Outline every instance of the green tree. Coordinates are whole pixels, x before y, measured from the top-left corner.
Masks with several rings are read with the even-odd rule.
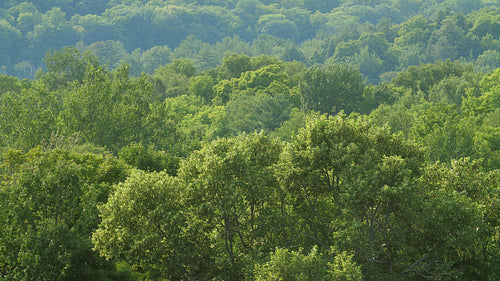
[[[462,106],[462,102],[467,96],[467,92],[479,92],[479,83],[481,76],[474,73],[468,72],[461,77],[457,77],[453,76],[442,79],[437,85],[432,86],[429,92],[429,101],[434,102],[438,102],[446,104],[455,104],[460,107]]]
[[[34,29],[26,34],[26,37],[31,45],[30,52],[34,60],[38,61],[43,58],[44,55],[51,50],[57,50],[70,45],[75,44],[78,40],[78,35],[76,31],[72,26],[70,22],[66,20],[66,13],[61,10],[61,8],[56,6],[46,12],[42,17],[42,23],[34,26]]]
[[[194,76],[196,72],[196,68],[193,63],[188,59],[182,58],[180,59],[175,59],[169,66],[170,69],[177,73],[182,74],[189,78],[190,77]]]
[[[328,277],[334,280],[359,281],[363,280],[363,276],[361,268],[353,261],[353,255],[349,255],[349,254],[345,252],[341,252],[335,256],[334,261],[328,264],[329,268],[328,273]]]
[[[500,25],[499,17],[497,8],[484,8],[479,10],[475,11],[468,16],[467,19],[469,24],[473,26],[469,29],[480,38],[482,38],[488,34],[490,34],[497,39],[500,35],[499,31]]]
[[[445,279],[448,274],[456,276],[466,276],[468,271],[460,266],[466,264],[469,257],[474,257],[480,251],[477,247],[488,233],[480,208],[464,195],[429,185],[425,186],[428,182],[420,180],[421,169],[424,164],[424,151],[415,144],[407,141],[400,135],[392,135],[387,128],[376,127],[365,119],[353,117],[349,119],[342,115],[328,117],[324,116],[310,120],[307,124],[284,150],[277,168],[277,175],[281,186],[286,192],[294,218],[290,229],[296,229],[297,237],[294,244],[334,248],[340,251],[353,251],[355,260],[363,270],[363,275],[373,280],[421,280],[422,275]],[[430,181],[439,175],[429,174]],[[455,183],[449,183],[450,188],[455,188]],[[432,167],[425,172],[432,173]]]
[[[47,53],[44,59],[47,67],[47,72],[38,73],[39,78],[45,83],[50,90],[55,90],[61,87],[67,87],[69,83],[77,81],[77,82],[82,83],[90,67],[95,68],[98,66],[98,59],[88,51],[83,53],[73,47],[65,47],[62,49]]]
[[[366,33],[362,34],[358,40],[358,45],[360,48],[367,47],[369,51],[375,54],[379,57],[384,59],[389,48],[389,44],[385,37],[383,33],[379,32],[380,33]]]
[[[167,66],[163,66],[155,70],[154,74],[151,78],[151,82],[154,88],[155,94],[160,96],[163,98],[171,97],[175,97],[188,94],[189,92],[190,79],[186,75],[178,73],[171,69]]]
[[[428,99],[429,92],[432,87],[440,83],[443,79],[451,77],[463,77],[472,82],[477,78],[472,74],[473,70],[470,66],[464,65],[459,62],[452,62],[449,60],[444,61],[439,61],[435,63],[409,67],[405,72],[400,72],[392,81],[395,86],[401,86],[408,89],[411,89],[414,94],[421,92],[423,93],[426,99]]]
[[[392,132],[400,132],[407,136],[409,135],[416,120],[415,112],[408,108],[402,103],[398,103],[391,105],[385,104],[381,105],[370,113],[371,118],[374,123],[380,126],[388,125],[391,129]]]
[[[241,74],[240,78],[233,78],[230,80],[221,80],[214,88],[217,103],[225,103],[229,101],[229,99],[248,94],[253,94],[258,91],[261,90],[272,92],[273,85],[275,85],[287,87],[287,76],[281,71],[281,67],[268,61],[250,61],[259,67],[254,71],[248,71]]]
[[[463,158],[458,160],[453,160],[449,163],[436,163],[425,168],[424,173],[420,180],[419,186],[429,191],[429,195],[434,198],[433,202],[440,201],[437,206],[433,204],[429,207],[440,209],[444,208],[449,209],[456,208],[455,211],[451,211],[448,216],[452,216],[448,222],[446,217],[440,216],[434,229],[438,235],[442,248],[440,252],[448,251],[448,265],[442,263],[463,280],[493,280],[498,277],[498,229],[499,221],[498,216],[492,213],[498,213],[499,190],[498,185],[498,175],[496,171],[487,171],[483,169],[481,161],[473,160],[469,158]],[[446,192],[446,197],[455,199],[450,202],[442,201],[443,191]],[[455,223],[462,223],[465,227],[457,233]],[[430,223],[422,218],[422,223]],[[447,234],[450,229],[456,229]]]
[[[285,17],[283,14],[266,14],[261,16],[257,22],[257,24],[260,28],[260,32],[266,34],[281,38],[295,40],[299,37],[299,33],[296,24]]]
[[[170,59],[171,49],[167,46],[156,46],[143,52],[142,57],[142,63],[144,72],[149,74],[153,74],[156,69],[162,66],[166,65],[170,63]]]
[[[12,148],[21,149],[26,151],[39,145],[47,145],[53,134],[57,133],[57,116],[62,109],[62,104],[58,96],[44,87],[41,83],[38,82],[32,87],[18,91],[9,91],[0,96],[0,136],[2,144]],[[3,87],[10,87],[6,82]]]
[[[404,180],[407,174],[416,173],[422,155],[419,149],[390,134],[387,128],[379,128],[375,127],[365,120],[347,119],[343,114],[328,118],[323,116],[309,120],[305,129],[300,131],[283,153],[278,173],[282,186],[291,196],[294,207],[298,213],[305,237],[321,245],[331,245],[333,235],[335,231],[334,216],[350,215],[348,209],[356,210],[355,204],[367,204],[351,215],[372,216],[371,221],[379,215],[376,206],[385,202],[383,190],[385,186],[399,186]],[[353,171],[365,171],[359,175]],[[392,170],[398,166],[399,172]],[[396,182],[385,182],[390,179]],[[382,169],[376,172],[372,170]],[[361,187],[366,185],[366,189]]]
[[[339,5],[341,1],[335,1],[317,0],[314,0],[310,1],[304,1],[304,7],[314,12],[319,11],[323,13],[327,13],[338,6]]]
[[[431,22],[421,15],[418,15],[413,17],[407,21],[401,24],[398,33],[399,37],[395,38],[394,41],[395,45],[404,50],[405,49],[413,45],[425,46],[429,39],[432,33],[434,27]]]
[[[207,239],[205,230],[200,222],[189,220],[189,215],[185,210],[181,200],[184,189],[182,183],[164,172],[154,173],[148,173],[138,170],[133,172],[126,181],[115,186],[114,191],[105,205],[100,208],[102,220],[92,237],[96,249],[103,255],[109,259],[127,262],[137,271],[143,274],[145,278],[156,280],[164,279],[173,280],[181,280],[186,277],[192,279],[205,279],[210,278],[212,259],[210,243]]]
[[[498,168],[500,163],[499,158],[498,131],[499,126],[498,119],[498,114],[500,106],[500,87],[498,81],[500,73],[500,68],[488,75],[484,76],[480,82],[480,92],[476,93],[471,90],[467,91],[467,96],[464,100],[461,108],[467,118],[471,119],[476,129],[476,145],[481,156],[487,161],[489,168]]]
[[[322,68],[316,67],[312,67],[305,72],[303,76],[303,82],[300,87],[302,99],[304,104],[302,105],[305,109],[314,110],[324,113],[328,113],[332,114],[342,111],[349,113],[359,110],[362,98],[364,86],[361,75],[358,69],[339,64],[332,64]]]
[[[359,67],[360,73],[366,77],[366,81],[370,83],[375,83],[379,81],[379,77],[383,70],[383,65],[384,63],[381,58],[374,53],[369,52],[369,48],[365,47],[358,53],[354,55],[353,63]]]
[[[9,13],[16,18],[16,27],[24,34],[28,33],[28,32],[33,30],[35,25],[42,23],[42,15],[43,15],[33,3],[25,2],[20,3],[20,4],[9,9]]]
[[[12,68],[14,62],[20,54],[20,51],[23,50],[23,45],[24,41],[21,32],[12,26],[9,22],[4,19],[0,19],[0,48],[3,50],[0,54],[0,65],[6,65],[10,71],[14,70]]]
[[[339,61],[344,62],[350,60],[348,59],[354,57],[354,55],[360,51],[359,47],[354,40],[349,40],[351,41],[342,41],[337,44],[335,48],[335,52],[333,54],[333,58],[337,61]]]
[[[475,65],[475,70],[485,73],[492,71],[498,68],[500,68],[500,54],[498,51],[494,50],[487,50],[482,53],[482,54],[478,56]]]
[[[477,155],[476,148],[474,142],[474,134],[473,125],[470,120],[462,119],[457,110],[457,106],[453,104],[449,105],[437,104],[423,108],[421,112],[417,112],[417,117],[413,124],[411,136],[429,149],[429,154],[432,160],[440,160],[444,162],[448,162],[452,159],[456,159],[468,156],[473,157]]]
[[[143,128],[144,121],[149,114],[150,106],[157,98],[153,95],[151,87],[144,77],[129,79],[128,66],[123,66],[112,73],[107,72],[100,65],[97,69],[89,68],[82,84],[75,87],[63,96],[64,109],[60,113],[58,117],[58,126],[62,135],[69,136],[77,133],[83,143],[87,142],[106,147],[114,152],[127,144],[149,138]]]
[[[240,17],[243,22],[243,26],[247,27],[248,26],[253,26],[261,16],[265,13],[264,6],[259,0],[239,0],[236,5],[234,11],[235,14]],[[250,39],[252,34],[248,34]],[[242,37],[245,39],[247,37]]]
[[[191,79],[191,81],[189,87],[190,91],[197,96],[198,96],[204,99],[205,103],[211,103],[211,102],[214,97],[214,93],[213,89],[214,85],[214,79],[210,76],[196,76]]]
[[[183,157],[188,156],[191,152],[200,148],[202,142],[209,142],[218,137],[223,137],[228,135],[225,128],[227,123],[225,117],[226,113],[222,106],[214,106],[206,105],[203,99],[194,95],[183,95],[172,98],[167,98],[164,102],[152,104],[150,113],[144,121],[145,130],[151,143],[155,144],[158,149],[165,150],[170,154]]]
[[[294,135],[296,135],[300,129],[304,127],[306,123],[306,113],[295,107],[290,112],[288,120],[284,121],[280,127],[275,129],[271,134],[274,137],[276,137],[284,141],[290,141]]]
[[[207,233],[214,233],[211,238],[211,244],[215,246],[218,254],[216,258],[216,266],[224,270],[224,278],[241,278],[241,269],[251,262],[248,258],[261,252],[265,253],[272,250],[274,246],[284,243],[282,237],[287,234],[281,229],[285,218],[280,216],[278,204],[280,194],[273,176],[272,167],[277,161],[280,150],[280,144],[261,134],[242,135],[231,139],[219,139],[195,152],[180,165],[179,177],[187,183],[186,198],[189,208],[189,213],[192,218],[204,223]]]
[[[166,152],[157,150],[153,147],[146,147],[140,143],[133,143],[122,148],[118,151],[118,155],[119,159],[132,166],[141,170],[149,172],[156,172],[165,171],[171,175],[176,175],[178,167],[179,160],[177,158],[167,154]]]
[[[78,27],[78,33],[79,37],[84,43],[89,45],[95,42],[106,41],[110,40],[119,41],[117,34],[114,30],[114,27],[112,21],[105,17],[100,15],[94,14],[77,14],[71,17],[71,24],[76,27]]]
[[[467,27],[466,19],[463,15],[459,14],[451,14],[441,21],[439,29],[435,31],[435,35],[438,40],[442,38],[446,39],[454,48],[458,55],[464,57],[470,56],[471,52],[476,57],[476,51],[474,47],[474,43],[471,37],[467,33],[468,25]],[[452,57],[448,57],[449,59],[453,59]]]
[[[81,15],[92,14],[102,14],[105,10],[107,7],[109,3],[106,3],[109,1],[89,0],[86,0],[82,1],[73,1],[73,5],[75,8],[75,12]]]
[[[500,76],[500,67],[490,74],[483,77],[480,82],[480,91],[479,95],[473,91],[467,91],[467,97],[463,103],[462,109],[466,115],[481,118],[481,116],[492,111],[496,108],[500,108],[500,83],[497,82]]]
[[[285,86],[276,83],[269,86],[268,89],[258,91],[254,94],[241,94],[233,98],[226,104],[227,122],[228,129],[236,135],[241,132],[245,132],[249,133],[255,131],[262,131],[269,132],[275,129],[288,119],[288,116],[292,106],[294,106],[290,97],[291,91]],[[271,92],[273,86],[281,91],[277,93]]]
[[[14,77],[1,74],[0,75],[0,97],[5,93],[11,92],[18,93],[21,91],[23,85],[22,85],[20,80]]]
[[[255,280],[259,281],[266,280],[326,280],[326,267],[325,262],[321,257],[316,248],[313,248],[309,254],[304,254],[300,249],[298,252],[290,251],[287,249],[283,249],[277,248],[275,252],[271,254],[270,261],[257,267],[255,270]]]
[[[369,84],[365,87],[363,95],[364,99],[362,109],[361,107],[360,113],[367,113],[371,112],[379,106],[383,104],[391,105],[395,103],[398,98],[398,92],[392,88],[392,85],[388,83],[381,83],[377,85],[373,85]]]
[[[109,41],[101,41],[93,43],[87,47],[87,50],[90,50],[94,55],[98,57],[101,64],[106,65],[112,70],[116,68],[120,65],[120,61],[124,58],[125,54],[125,50],[123,44],[118,41],[107,40]]]
[[[2,179],[0,191],[0,215],[2,221],[0,247],[0,273],[5,280],[91,280],[114,278],[116,271],[113,264],[101,258],[93,251],[90,238],[92,230],[97,227],[99,220],[97,206],[106,202],[111,184],[125,179],[126,174],[125,165],[110,156],[105,157],[87,153],[82,154],[64,150],[43,151],[39,147],[24,154],[19,151],[11,150],[2,155],[2,164],[0,168]],[[121,276],[126,280],[126,276]]]
[[[219,74],[223,79],[239,78],[243,73],[251,70],[250,57],[246,55],[228,54],[223,58],[223,62]]]

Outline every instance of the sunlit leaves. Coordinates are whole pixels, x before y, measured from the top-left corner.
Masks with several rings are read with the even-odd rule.
[[[201,229],[189,230],[188,216],[183,209],[181,200],[182,185],[175,179],[163,172],[157,173],[148,173],[136,170],[126,181],[116,186],[115,191],[108,201],[101,209],[103,219],[93,236],[93,242],[100,253],[108,258],[126,261],[139,271],[152,278],[158,278],[179,279],[181,275],[199,273],[199,265],[209,261],[203,261],[202,252],[194,250],[198,247],[203,248],[209,246],[197,240],[196,236],[190,236],[190,232],[198,233]],[[191,268],[195,272],[188,272]]]
[[[107,199],[111,184],[125,179],[125,166],[113,158],[87,154],[82,154],[61,150],[43,151],[39,148],[31,150],[25,154],[18,151],[10,151],[3,156],[5,161],[0,168],[2,175],[0,194],[0,217],[2,221],[0,246],[2,270],[2,276],[8,280],[24,279],[55,280],[78,280],[99,279],[111,277],[114,271],[112,265],[93,252],[90,239],[91,231],[96,227],[99,220],[97,206],[104,203]]]

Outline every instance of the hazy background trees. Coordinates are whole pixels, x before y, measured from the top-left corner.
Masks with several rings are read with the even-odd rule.
[[[221,64],[226,53],[231,52],[256,56],[263,54],[275,56],[286,61],[296,60],[310,65],[334,62],[352,64],[358,67],[364,78],[373,83],[378,83],[384,75],[394,71],[401,71],[412,65],[448,59],[459,59],[475,65],[478,71],[488,71],[498,66],[496,52],[500,52],[497,4],[480,0],[469,3],[465,1],[414,2],[389,0],[361,3],[349,1],[271,1],[245,0],[228,2],[222,1],[194,1],[182,2],[160,1],[57,1],[46,4],[26,2],[6,2],[0,9],[0,40],[3,44],[0,56],[0,72],[25,78],[32,78],[40,68],[44,69],[43,58],[48,51],[72,45],[82,51],[89,50],[99,57],[102,64],[107,64],[110,69],[118,68],[121,61],[131,64],[131,74],[138,76],[143,72],[151,74],[159,66],[182,57],[192,59],[199,70],[214,68]]]

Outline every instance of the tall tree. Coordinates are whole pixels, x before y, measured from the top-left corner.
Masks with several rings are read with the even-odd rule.
[[[277,172],[281,186],[288,194],[287,199],[295,215],[293,224],[299,245],[316,245],[323,248],[334,246],[337,250],[354,251],[355,259],[363,269],[363,275],[369,280],[420,280],[426,276],[434,278],[445,278],[450,274],[466,275],[466,271],[459,266],[470,257],[478,254],[477,246],[487,233],[480,209],[472,204],[471,200],[459,194],[425,186],[419,179],[424,162],[423,151],[416,145],[403,139],[401,135],[392,135],[387,128],[379,128],[362,118],[347,118],[342,115],[323,117],[312,119],[283,151]],[[463,232],[468,235],[462,238]],[[477,227],[482,231],[474,231]],[[453,189],[454,183],[449,184]]]
[[[189,205],[189,212],[193,219],[205,222],[207,228],[217,234],[211,238],[219,254],[216,261],[216,265],[227,272],[225,278],[240,278],[241,269],[251,262],[251,258],[270,251],[277,245],[283,245],[283,238],[286,234],[281,227],[286,219],[280,216],[279,200],[281,196],[272,172],[272,165],[277,162],[280,149],[280,145],[262,134],[241,135],[232,139],[221,139],[203,147],[200,151],[195,152],[181,164],[179,176],[187,185],[187,201]]]
[[[354,111],[359,111],[362,99],[364,84],[360,73],[358,69],[344,65],[338,64],[332,64],[322,68],[316,67],[312,67],[305,72],[303,78],[303,82],[300,87],[303,103],[303,108],[317,111],[324,113],[334,114],[343,111],[349,114]]]
[[[88,51],[83,53],[73,47],[64,47],[63,49],[47,53],[44,59],[47,67],[47,72],[38,74],[39,78],[47,85],[50,90],[55,90],[61,87],[67,87],[68,83],[75,82],[82,83],[89,68],[97,68],[99,64],[97,57],[93,55]]]
[[[212,270],[209,265],[213,263],[212,251],[206,230],[200,222],[189,221],[189,214],[185,209],[182,202],[183,185],[176,179],[163,172],[148,173],[137,170],[124,182],[117,185],[114,192],[106,204],[100,209],[103,220],[93,235],[93,242],[97,250],[109,259],[126,262],[147,278],[156,280],[163,279],[173,280],[194,279],[209,279]]]
[[[1,156],[3,160],[0,169],[2,180],[0,191],[0,218],[2,222],[0,229],[0,276],[6,280],[81,280],[114,278],[115,270],[114,265],[99,256],[93,250],[90,238],[92,230],[96,228],[99,220],[97,206],[106,202],[111,184],[124,180],[126,173],[124,164],[109,156],[105,157],[88,153],[82,154],[64,150],[43,151],[39,148],[24,153],[12,149]]]
[[[39,145],[47,145],[52,137],[57,131],[57,116],[62,109],[62,104],[56,94],[45,88],[42,83],[37,82],[32,87],[20,90],[19,92],[11,91],[0,96],[0,135],[2,139],[1,144],[12,148],[21,149],[26,151]],[[9,87],[6,83],[4,86]]]

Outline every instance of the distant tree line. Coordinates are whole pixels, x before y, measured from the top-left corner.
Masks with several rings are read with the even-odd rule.
[[[41,3],[37,2],[4,1],[0,7],[0,73],[33,79],[40,68],[45,70],[42,60],[47,52],[72,45],[82,51],[89,50],[99,57],[101,63],[114,70],[123,62],[130,64],[131,75],[138,76],[143,72],[152,74],[155,69],[180,58],[190,58],[199,71],[218,67],[227,53],[245,54],[250,56],[267,55],[274,56],[284,61],[298,61],[310,66],[317,64],[344,63],[358,67],[366,80],[372,83],[391,80],[396,73],[414,65],[448,59],[472,64],[475,70],[486,73],[500,66],[500,19],[497,2],[484,0],[466,1],[455,0],[439,1],[430,0],[422,1],[381,0],[373,1],[328,1],[324,0],[304,1],[268,1],[250,0],[228,1],[94,1],[61,0]]]

